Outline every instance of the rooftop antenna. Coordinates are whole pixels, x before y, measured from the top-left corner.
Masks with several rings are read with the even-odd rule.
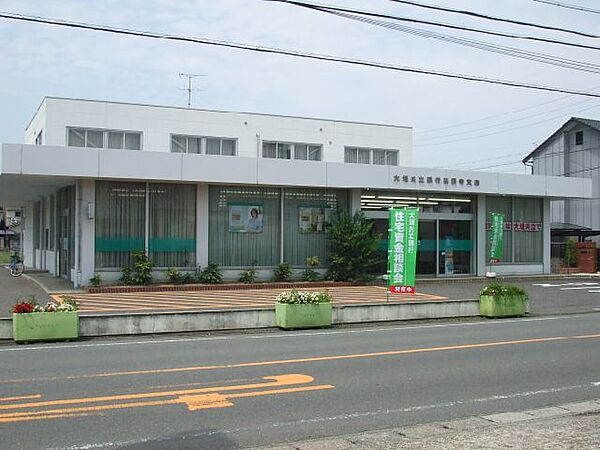
[[[187,88],[185,88],[181,89],[187,91],[188,95],[188,103],[187,105],[189,109],[191,107],[191,103],[192,91],[204,91],[201,89],[193,89],[192,86],[192,79],[198,77],[203,77],[208,75],[202,74],[195,74],[183,73],[179,73],[179,76],[187,78]]]

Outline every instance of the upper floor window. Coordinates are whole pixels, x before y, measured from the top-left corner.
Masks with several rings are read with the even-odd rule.
[[[74,128],[68,128],[67,133],[67,145],[77,147],[100,148],[116,149],[137,150],[141,150],[141,132],[136,132],[113,130]]]
[[[175,135],[171,135],[171,152],[184,153],[216,155],[232,156],[236,156],[236,140],[229,138],[204,137],[200,136]]]
[[[384,165],[389,165],[398,166],[398,150],[393,150],[375,149],[355,147],[345,147],[344,162],[349,163],[365,164]]]
[[[583,131],[577,131],[575,134],[575,145],[583,145]]]
[[[263,142],[263,157],[265,158],[288,159],[318,161],[322,161],[322,146],[317,144],[295,143],[273,142]]]

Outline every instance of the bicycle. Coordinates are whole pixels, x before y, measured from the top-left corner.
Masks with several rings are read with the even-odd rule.
[[[10,273],[12,277],[17,277],[22,275],[24,270],[24,265],[17,254],[15,253],[11,255],[11,260],[10,264],[8,268]]]

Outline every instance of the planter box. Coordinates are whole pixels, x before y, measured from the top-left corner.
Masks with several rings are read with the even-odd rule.
[[[46,341],[76,339],[79,335],[79,321],[77,312],[37,312],[35,313],[13,314],[13,339],[17,342],[23,342]]]
[[[480,310],[480,315],[486,317],[507,317],[522,316],[527,312],[527,296],[497,296],[481,295],[479,304]]]
[[[281,328],[286,329],[290,329],[313,328],[330,326],[332,322],[332,303],[310,304],[285,304],[277,303],[275,308],[276,314],[276,325]]]

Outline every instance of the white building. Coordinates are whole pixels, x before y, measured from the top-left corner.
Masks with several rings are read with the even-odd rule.
[[[223,267],[230,278],[238,277],[239,269],[254,264],[265,271],[286,260],[294,267],[303,268],[306,257],[315,255],[327,262],[326,236],[322,227],[331,208],[363,209],[381,231],[387,232],[386,211],[390,205],[420,206],[421,212],[418,274],[427,275],[485,274],[486,270],[486,219],[491,212],[504,212],[506,219],[504,260],[494,266],[497,273],[550,273],[550,199],[590,198],[590,180],[486,173],[412,167],[412,131],[410,127],[247,113],[215,111],[46,97],[25,131],[25,144],[3,144],[0,156],[0,203],[23,208],[23,254],[26,264],[72,280],[75,285],[85,284],[97,272],[105,281],[119,278],[121,266],[130,262],[130,251],[144,248],[158,269],[170,267],[192,268],[212,261]]]

